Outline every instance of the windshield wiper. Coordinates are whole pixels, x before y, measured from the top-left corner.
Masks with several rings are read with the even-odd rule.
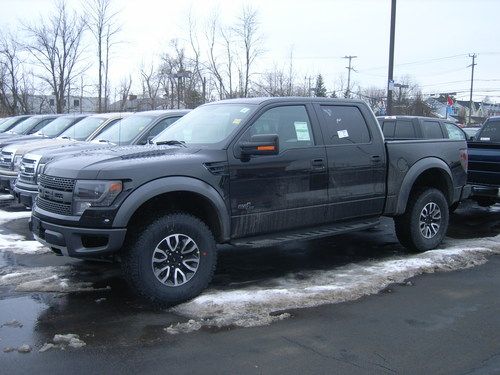
[[[160,141],[156,142],[156,145],[179,145],[185,147],[187,147],[185,143],[185,141],[172,140],[169,140],[165,141]]]

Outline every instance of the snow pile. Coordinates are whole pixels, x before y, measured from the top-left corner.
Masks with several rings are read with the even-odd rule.
[[[26,218],[26,219],[30,218],[31,214],[31,211],[11,212],[0,210],[0,225],[13,220],[22,219]]]
[[[0,195],[0,201],[7,201],[12,200],[15,198],[10,194],[2,194],[4,195]]]
[[[92,282],[85,282],[73,281],[68,278],[70,267],[66,266],[59,266],[57,267],[41,267],[21,269],[5,268],[0,271],[0,286],[15,286],[15,291],[26,292],[91,292],[99,290],[106,290],[110,287],[102,288],[94,288]]]
[[[52,251],[37,241],[30,240],[26,240],[24,236],[13,234],[0,234],[0,251],[10,251],[19,254],[40,254]],[[0,210],[0,225],[1,225],[7,222],[19,219],[28,219],[31,215],[31,211],[13,212],[9,212]]]
[[[461,269],[483,264],[487,261],[487,256],[500,253],[500,235],[492,238],[469,240],[448,240],[449,247],[408,256],[356,263],[328,270],[316,270],[291,273],[283,277],[268,281],[264,284],[245,289],[219,291],[210,290],[191,301],[172,308],[173,311],[190,319],[188,322],[170,326],[164,330],[172,334],[197,330],[204,326],[220,327],[227,326],[248,327],[266,325],[274,321],[284,319],[290,316],[282,311],[354,300],[363,296],[377,293],[392,283],[402,283],[407,279],[420,274]]]
[[[76,348],[80,348],[86,346],[85,342],[79,338],[79,335],[70,333],[68,334],[58,334],[54,335],[53,342],[51,343],[45,343],[39,350],[39,352],[43,352],[47,351],[51,349],[56,349],[65,350],[66,347]]]

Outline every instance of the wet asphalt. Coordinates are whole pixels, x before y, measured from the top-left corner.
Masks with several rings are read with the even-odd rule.
[[[393,285],[376,295],[364,297],[356,301],[290,311],[292,318],[261,327],[249,328],[205,328],[189,334],[167,335],[163,328],[188,319],[169,311],[154,309],[130,293],[116,264],[82,261],[58,257],[52,254],[24,255],[2,252],[0,256],[0,267],[19,267],[70,266],[69,276],[92,283],[99,291],[80,293],[19,293],[8,287],[0,287],[0,324],[15,319],[22,323],[22,327],[0,327],[0,348],[17,347],[27,342],[34,349],[28,354],[0,352],[0,362],[4,373],[128,373],[132,372],[159,373],[320,373],[331,374],[396,373],[489,374],[500,373],[500,256],[492,256],[486,264],[466,270],[423,275],[413,278],[409,284]],[[242,250],[229,247],[221,248],[218,267],[211,287],[221,290],[232,290],[260,283],[302,270],[325,270],[356,262],[407,254],[395,238],[391,219],[384,219],[378,227],[371,230],[315,241],[300,242],[285,246],[253,250]],[[500,210],[481,208],[467,201],[452,216],[449,238],[464,239],[495,236],[500,233]],[[83,348],[37,352],[43,344],[52,340],[55,333],[78,333],[87,345]],[[1,233],[16,233],[30,238],[25,219],[4,223]],[[2,210],[20,210],[20,206],[6,205]]]

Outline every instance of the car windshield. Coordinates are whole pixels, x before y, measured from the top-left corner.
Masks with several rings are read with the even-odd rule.
[[[5,119],[2,119],[0,125],[0,133],[6,131],[14,123],[16,119],[14,118],[9,118]]]
[[[256,107],[255,105],[241,104],[233,104],[226,103],[222,104],[215,104],[203,106],[196,109],[184,116],[162,132],[153,140],[155,143],[171,141],[173,140],[182,142],[187,144],[204,146],[213,145],[220,145],[226,141],[228,137],[239,129],[244,120],[252,114]]]
[[[497,121],[489,121],[485,123],[480,132],[478,136],[478,141],[499,142],[500,142],[500,120],[495,120]]]
[[[75,118],[73,117],[59,117],[35,133],[37,135],[41,135],[52,138],[58,136],[70,126],[74,122]]]
[[[129,144],[149,125],[157,118],[156,116],[136,115],[132,115],[121,120],[114,124],[99,135],[94,142],[105,141],[120,145],[125,145]]]
[[[42,120],[40,117],[31,117],[19,123],[11,129],[12,134],[13,133],[20,134],[25,134],[28,132]]]
[[[66,137],[80,141],[85,141],[99,126],[107,120],[103,117],[97,117],[91,116],[93,117],[87,117],[78,122],[66,130],[61,134],[61,137]]]

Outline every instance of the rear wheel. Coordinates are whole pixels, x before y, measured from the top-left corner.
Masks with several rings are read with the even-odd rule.
[[[122,262],[124,274],[133,288],[141,295],[155,303],[165,306],[171,305],[186,301],[197,296],[207,287],[212,278],[216,263],[216,246],[214,238],[209,228],[200,220],[192,215],[181,213],[176,213],[163,216],[153,221],[130,239],[127,243]]]
[[[438,246],[443,240],[448,228],[449,220],[449,210],[447,201],[442,192],[433,188],[418,190],[411,196],[405,213],[395,218],[395,229],[398,239],[403,246],[413,251],[424,251],[432,249]]]

